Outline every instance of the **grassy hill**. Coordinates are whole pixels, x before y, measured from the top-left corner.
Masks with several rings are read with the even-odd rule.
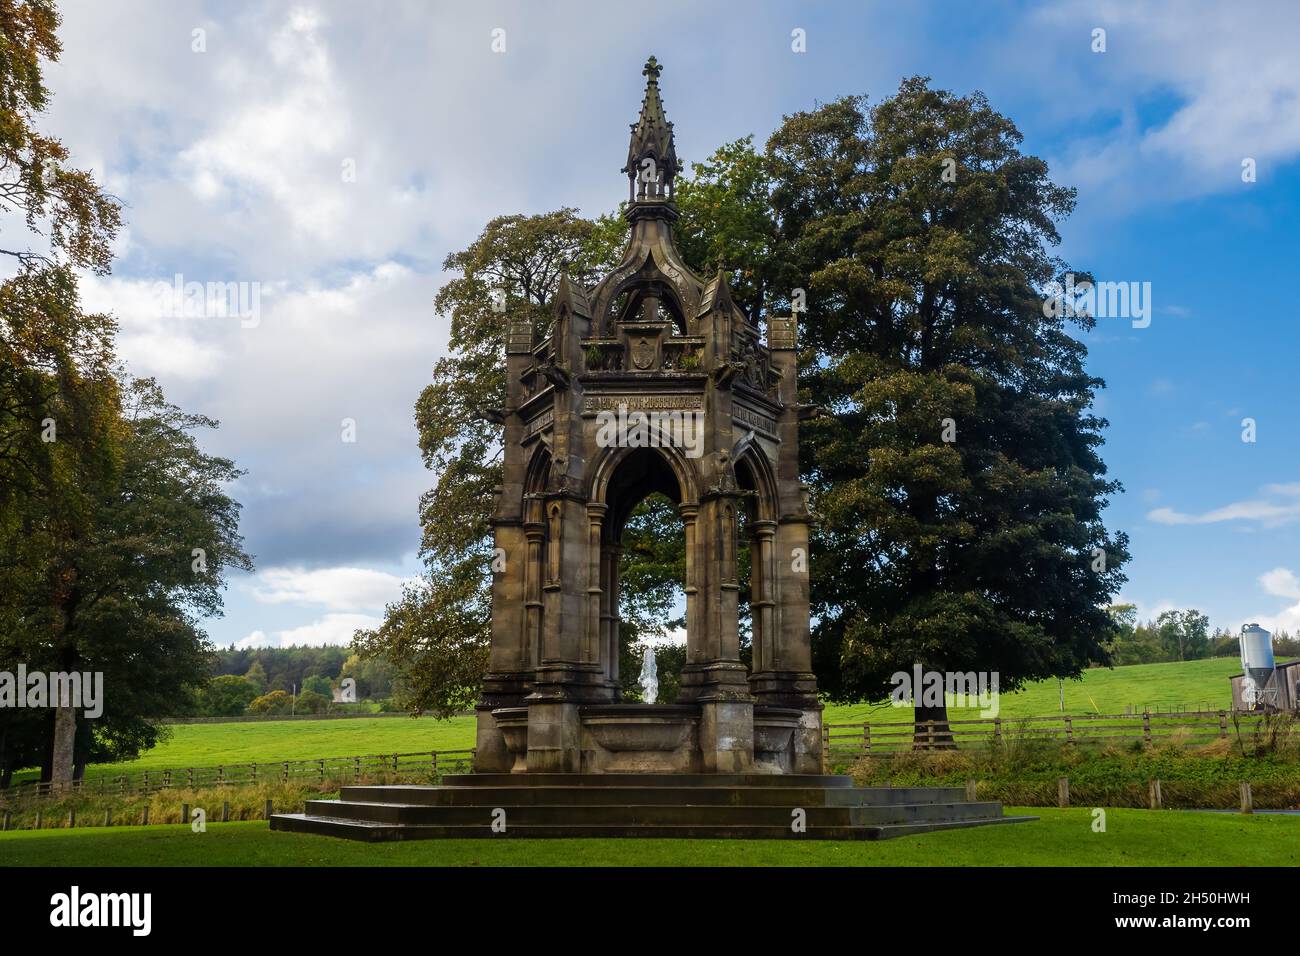
[[[1144,708],[1167,710],[1179,708],[1214,710],[1231,707],[1229,676],[1242,672],[1238,659],[1231,657],[1182,662],[1132,665],[1110,669],[1093,669],[1085,672],[1081,681],[1064,681],[1064,714],[1123,714],[1129,706],[1139,713]],[[1001,695],[999,716],[1008,718],[1061,714],[1058,683],[1052,680],[1034,683],[1016,693]],[[906,720],[910,711],[905,708],[896,709],[886,704],[876,705],[834,705],[827,708],[825,720],[830,723]],[[977,711],[965,710],[960,713],[968,717],[978,716]],[[957,716],[959,711],[953,710],[949,716]]]
[[[91,768],[89,774],[343,756],[471,748],[474,744],[474,718],[466,716],[439,722],[431,718],[376,717],[318,721],[280,721],[177,725],[169,739],[134,763]],[[1089,670],[1080,681],[1066,681],[1064,687],[1066,713],[1123,713],[1126,707],[1172,709],[1178,707],[1215,709],[1230,706],[1228,676],[1240,671],[1236,658],[1216,659]],[[1048,680],[1001,697],[1001,716],[1009,718],[1060,713],[1057,682]],[[908,720],[909,709],[858,704],[828,706],[824,715],[827,723],[852,723]]]

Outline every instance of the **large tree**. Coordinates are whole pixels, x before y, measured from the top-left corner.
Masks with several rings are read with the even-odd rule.
[[[0,663],[9,671],[20,661],[31,671],[91,672],[103,675],[103,713],[86,722],[72,706],[56,708],[54,720],[42,727],[16,722],[19,715],[0,712],[0,725],[13,724],[13,756],[4,755],[11,769],[20,754],[30,760],[32,731],[41,734],[43,777],[58,786],[79,775],[87,762],[129,759],[158,742],[158,718],[184,713],[190,701],[189,687],[204,683],[211,673],[213,656],[199,619],[221,613],[224,576],[231,568],[252,569],[238,532],[239,506],[225,489],[241,474],[229,460],[202,452],[193,432],[217,425],[205,417],[187,414],[168,403],[153,380],[134,380],[123,374],[115,422],[120,431],[115,472],[87,491],[86,514],[71,540],[54,514],[35,515],[27,524],[19,569],[36,568],[39,574],[11,575],[3,601],[7,629],[0,643]]]
[[[43,61],[58,59],[58,12],[49,0],[0,4],[0,207],[27,230],[5,237],[0,253],[11,261],[15,273],[0,286],[0,618],[8,644],[21,644],[30,657],[33,641],[49,646],[60,661],[73,657],[67,635],[67,604],[76,581],[72,557],[88,529],[96,495],[112,478],[117,465],[116,381],[112,373],[114,323],[106,316],[86,314],[80,307],[75,276],[77,268],[107,273],[120,217],[119,204],[102,190],[91,173],[71,167],[61,142],[37,130],[33,122],[49,101],[43,81]],[[53,744],[60,783],[71,776],[76,721],[69,707],[56,708]],[[39,639],[16,615],[15,601],[35,587],[45,594]]]
[[[0,779],[39,756],[47,779],[65,786],[88,758],[130,756],[158,738],[154,718],[171,714],[186,700],[185,686],[206,677],[209,650],[196,618],[219,612],[222,571],[231,566],[249,566],[236,532],[237,506],[222,487],[238,474],[229,461],[202,455],[189,432],[213,423],[168,406],[153,382],[131,380],[116,364],[113,319],[82,310],[76,280],[78,269],[107,274],[120,218],[120,204],[100,187],[91,173],[70,167],[65,147],[33,126],[48,99],[42,76],[44,61],[59,57],[57,10],[48,0],[0,3],[0,204],[8,223],[25,226],[5,235],[0,254],[9,257],[13,274],[0,285],[0,668],[11,670],[23,662],[32,670],[103,672],[106,698],[104,714],[88,725],[67,702],[58,702],[51,717],[24,711],[0,711]]]
[[[1085,371],[1086,348],[1069,330],[1091,328],[1091,317],[1044,308],[1044,287],[1069,269],[1049,251],[1059,240],[1056,224],[1073,209],[1075,193],[1050,181],[1045,163],[1020,151],[1021,134],[980,95],[955,96],[915,76],[873,109],[854,96],[788,118],[767,143],[779,235],[769,288],[806,290],[808,312],[801,327],[803,394],[828,412],[801,435],[804,470],[819,518],[812,571],[815,660],[822,689],[834,700],[881,699],[893,674],[919,664],[929,671],[996,671],[1003,692],[1037,678],[1078,676],[1089,663],[1108,661],[1105,643],[1114,627],[1105,607],[1122,582],[1128,539],[1106,532],[1101,512],[1119,485],[1109,479],[1098,452],[1105,423],[1090,410],[1101,381]],[[946,707],[917,705],[917,720],[946,720]]]

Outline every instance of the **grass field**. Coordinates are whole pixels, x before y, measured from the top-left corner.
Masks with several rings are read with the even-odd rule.
[[[466,716],[443,721],[427,717],[362,717],[331,720],[296,720],[172,725],[170,739],[130,763],[88,768],[88,773],[137,771],[191,766],[207,766],[375,754],[464,749],[474,747],[474,718]]]
[[[66,830],[20,831],[0,834],[1,866],[582,866],[1221,866],[1300,866],[1300,816],[1219,814],[1174,811],[1108,810],[1105,833],[1093,833],[1090,809],[1017,809],[1041,818],[1038,822],[941,832],[880,842],[652,840],[541,840],[479,839],[367,844],[324,837],[270,832],[265,822],[210,824],[206,833],[194,834],[185,826],[126,827],[86,831]]]
[[[1210,709],[1231,708],[1229,676],[1242,672],[1238,658],[1233,657],[1181,662],[1132,665],[1110,669],[1086,670],[1081,681],[1064,681],[1064,712],[1070,714],[1122,714],[1128,706],[1139,712],[1145,707],[1164,710],[1184,706],[1188,709]],[[1061,714],[1058,681],[1035,682],[1015,694],[1001,694],[999,716],[1007,718]],[[847,723],[882,720],[906,719],[909,711],[881,705],[837,705],[828,707],[824,717],[827,723]],[[950,709],[950,716],[979,716],[975,710]]]
[[[380,717],[314,721],[280,721],[174,725],[170,738],[134,762],[89,768],[89,776],[160,769],[390,753],[464,749],[474,747],[474,717],[464,716],[440,722],[431,718]],[[1235,657],[1186,662],[1140,665],[1087,671],[1082,681],[1065,681],[1066,713],[1122,713],[1126,707],[1227,707],[1230,703],[1228,676],[1240,670]],[[1008,718],[1059,713],[1057,682],[1045,681],[1001,698],[1001,716]],[[910,710],[881,705],[828,705],[823,719],[828,723],[860,723],[864,721],[906,721]],[[977,712],[952,709],[951,716],[977,716]]]

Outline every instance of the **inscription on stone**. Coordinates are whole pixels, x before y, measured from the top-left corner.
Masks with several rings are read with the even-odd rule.
[[[531,435],[551,425],[554,419],[554,409],[548,409],[543,412],[528,422],[526,428],[526,434]]]
[[[772,417],[738,404],[733,407],[733,416],[734,420],[741,422],[747,426],[774,436],[776,432],[776,421]]]
[[[701,410],[703,406],[703,398],[699,395],[616,395],[612,396],[588,396],[584,398],[583,414],[593,414],[603,411],[617,411],[621,405],[632,411],[671,410]]]

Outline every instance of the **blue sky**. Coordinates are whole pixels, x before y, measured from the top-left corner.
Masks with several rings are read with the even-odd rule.
[[[1295,265],[1300,204],[1300,78],[1292,51],[1300,15],[1289,3],[820,3],[498,4],[139,1],[112,3],[65,2],[64,57],[48,76],[55,100],[45,122],[128,206],[113,277],[85,280],[86,303],[114,311],[122,325],[120,351],[134,372],[158,376],[174,402],[223,420],[205,443],[249,469],[237,491],[258,573],[232,579],[225,616],[207,627],[218,644],[344,641],[354,627],[375,623],[406,577],[418,572],[417,496],[433,482],[419,461],[411,405],[447,344],[447,323],[431,309],[446,253],[465,247],[492,215],[576,206],[591,216],[615,206],[627,188],[620,172],[650,52],[665,65],[660,84],[683,158],[697,161],[721,143],[753,132],[760,144],[786,114],[852,92],[880,99],[917,72],[958,93],[980,90],[1023,131],[1025,150],[1048,160],[1055,180],[1079,188],[1077,213],[1062,227],[1062,257],[1103,280],[1151,283],[1154,312],[1149,328],[1105,318],[1088,338],[1091,369],[1109,383],[1097,406],[1111,423],[1103,456],[1127,491],[1111,504],[1107,524],[1130,533],[1134,557],[1123,597],[1149,616],[1166,607],[1199,607],[1226,629],[1254,619],[1274,628],[1300,629],[1300,437],[1295,362],[1300,342],[1284,278]],[[228,315],[178,316],[152,290],[179,273],[188,281],[260,282],[260,314],[253,328]],[[1256,420],[1257,441],[1242,442],[1242,418]],[[1256,160],[1257,182],[1242,182],[1243,158]],[[356,442],[341,441],[342,419],[356,421]],[[505,53],[491,51],[493,29],[505,29]],[[806,31],[806,53],[790,49],[794,29]],[[1094,29],[1106,30],[1106,51],[1092,52]]]

